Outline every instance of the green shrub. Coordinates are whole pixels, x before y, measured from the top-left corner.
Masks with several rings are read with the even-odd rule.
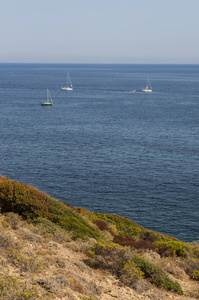
[[[134,222],[133,221],[121,216],[114,214],[109,214],[95,213],[95,217],[98,219],[106,221],[108,223],[113,224],[116,226],[118,234],[119,235],[134,237],[138,237],[143,229],[143,227]]]
[[[111,244],[107,245],[103,244],[96,244],[90,251],[90,258],[88,262],[92,267],[98,268],[102,268],[106,269],[110,271],[126,284],[130,286],[133,285],[133,281],[140,278],[145,278],[158,287],[164,288],[165,290],[169,290],[177,293],[181,295],[184,294],[179,284],[169,279],[165,272],[157,266],[152,264],[140,257],[132,254],[129,247],[122,247],[118,245]]]
[[[180,286],[177,282],[174,282],[168,278],[168,277],[164,271],[155,265],[154,265],[150,263],[144,259],[138,256],[134,256],[133,261],[141,270],[144,274],[145,278],[147,278],[151,283],[156,285],[158,287],[164,288],[165,290],[169,290],[177,293],[181,295],[183,294],[183,292]]]
[[[19,183],[11,181],[4,181],[0,183],[0,206],[2,213],[7,212],[12,212],[16,213],[20,215],[25,219],[34,220],[41,217],[49,220],[56,224],[65,230],[71,232],[74,239],[80,238],[85,239],[88,237],[99,239],[99,236],[93,227],[86,222],[75,210],[65,205],[59,201],[52,198],[39,191],[24,184]]]
[[[133,262],[129,260],[124,264],[124,265],[120,272],[120,278],[123,283],[129,286],[130,286],[138,279],[144,278],[144,274],[138,266]]]
[[[199,270],[196,270],[193,275],[193,279],[199,281]]]
[[[189,249],[188,245],[182,242],[178,241],[173,241],[163,242],[159,241],[154,243],[157,247],[160,255],[165,256],[172,256],[187,257],[187,253],[189,250]]]
[[[132,256],[129,249],[125,249],[125,248],[118,245],[112,244],[111,243],[107,245],[106,244],[98,243],[93,248],[89,249],[88,254],[90,258],[88,262],[90,266],[94,267],[95,268],[101,268],[109,270],[112,273],[120,277],[120,274],[122,269],[127,261],[130,260],[131,256]]]
[[[143,227],[134,222],[133,221],[126,218],[125,217],[114,214],[93,213],[88,211],[77,209],[76,209],[79,213],[83,215],[87,218],[92,222],[97,224],[101,223],[98,221],[102,221],[106,223],[106,225],[103,223],[100,224],[105,226],[107,225],[107,230],[113,235],[120,235],[132,237],[138,237],[142,231],[143,229],[144,231]],[[116,228],[116,232],[113,232],[111,226],[113,226]]]

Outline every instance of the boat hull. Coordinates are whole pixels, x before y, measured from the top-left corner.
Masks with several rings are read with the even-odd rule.
[[[43,102],[45,103],[41,103],[42,106],[52,106],[52,103],[47,103]]]
[[[61,90],[70,91],[74,90],[72,89],[74,88],[66,87],[61,87]]]
[[[151,93],[153,91],[149,89],[144,90],[146,89],[142,89],[141,91],[147,93]]]

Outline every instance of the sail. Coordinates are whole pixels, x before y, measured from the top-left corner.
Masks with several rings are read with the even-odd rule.
[[[47,102],[49,103],[53,103],[51,95],[48,89],[47,90]]]
[[[152,92],[152,87],[149,79],[147,76],[147,83],[146,87],[141,89],[142,92],[147,92],[145,93]]]
[[[50,93],[48,89],[47,90],[47,97],[46,101],[42,102],[41,103],[42,106],[52,106],[53,104],[52,98]]]
[[[67,86],[63,86],[62,85],[61,90],[72,91],[73,89],[73,87],[71,79],[69,73],[69,71],[67,71]]]
[[[67,73],[67,87],[72,88],[72,82],[69,74],[69,70]]]
[[[149,79],[147,76],[147,83],[148,81],[147,86],[148,88],[148,84],[149,86],[152,91],[152,87]]]

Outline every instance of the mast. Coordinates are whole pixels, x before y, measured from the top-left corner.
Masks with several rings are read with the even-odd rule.
[[[47,102],[50,103],[51,102],[53,104],[52,98],[50,93],[48,89],[47,90]]]
[[[72,83],[69,73],[69,71],[67,71],[67,87],[73,88],[72,87]]]
[[[49,90],[47,88],[47,102],[49,102]]]
[[[147,76],[147,87],[149,84],[149,86],[152,91],[152,88],[149,78]]]
[[[67,87],[69,87],[69,72],[67,70]]]

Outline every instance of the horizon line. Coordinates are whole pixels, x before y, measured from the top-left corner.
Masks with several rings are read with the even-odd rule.
[[[71,62],[73,63],[69,62],[1,62],[0,60],[0,64],[62,64],[79,65],[115,65],[199,65],[199,63],[124,63],[116,62],[118,63],[100,62],[77,62],[79,63]]]

